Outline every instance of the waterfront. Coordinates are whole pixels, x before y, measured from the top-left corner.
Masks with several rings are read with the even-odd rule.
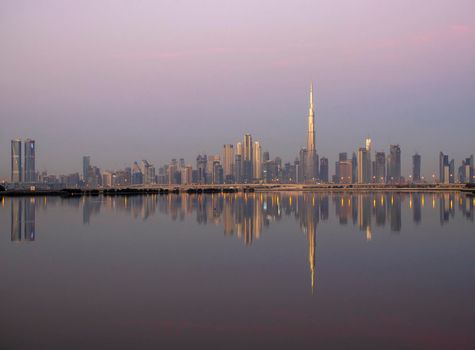
[[[287,348],[292,345],[299,348],[430,349],[469,349],[475,340],[473,332],[475,283],[472,279],[475,259],[474,198],[457,192],[435,193],[321,193],[278,192],[274,193],[185,194],[107,197],[102,196],[69,198],[45,197],[1,198],[0,277],[2,348],[168,348]]]

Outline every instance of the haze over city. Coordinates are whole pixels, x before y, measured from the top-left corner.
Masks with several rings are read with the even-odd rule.
[[[173,158],[185,158],[187,163],[193,163],[198,153],[219,154],[224,144],[239,142],[247,131],[261,142],[263,150],[292,162],[306,142],[309,83],[315,83],[316,149],[320,156],[328,157],[331,168],[341,152],[356,152],[368,136],[372,138],[374,151],[387,151],[390,144],[400,144],[402,151],[402,175],[410,174],[412,154],[419,152],[422,156],[422,172],[427,176],[437,171],[439,150],[449,155],[458,163],[474,152],[473,138],[475,101],[475,34],[474,5],[472,1],[409,1],[387,2],[351,1],[225,1],[142,1],[133,3],[122,1],[3,1],[0,16],[0,38],[3,48],[0,60],[0,179],[7,180],[10,175],[10,140],[16,137],[35,139],[37,144],[37,170],[58,173],[81,171],[82,155],[89,155],[104,169],[130,166],[134,160],[148,159],[159,166]]]

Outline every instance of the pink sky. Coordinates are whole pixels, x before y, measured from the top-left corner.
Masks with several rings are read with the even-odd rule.
[[[37,140],[38,170],[48,169],[52,172],[80,171],[82,154],[89,154],[102,169],[122,167],[144,157],[159,166],[173,157],[183,157],[191,164],[198,151],[217,154],[224,143],[236,143],[244,132],[251,132],[271,154],[291,161],[305,142],[308,85],[312,81],[317,85],[317,150],[333,162],[340,151],[353,152],[369,134],[373,139],[376,150],[388,150],[389,143],[400,143],[403,151],[403,175],[410,172],[410,156],[417,151],[423,155],[423,170],[427,175],[437,168],[437,155],[440,149],[456,158],[457,162],[475,151],[472,131],[475,127],[475,3],[471,1],[196,1],[13,1],[3,1],[0,16],[0,40],[2,47],[0,58],[0,179],[9,177],[9,140],[15,137],[31,137]]]

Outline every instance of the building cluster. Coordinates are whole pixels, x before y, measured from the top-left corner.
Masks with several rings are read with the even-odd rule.
[[[90,156],[83,156],[83,174],[76,173],[58,176],[49,175],[45,172],[38,174],[35,170],[35,141],[27,139],[24,143],[24,163],[22,155],[22,140],[11,140],[11,183],[15,186],[38,184],[54,187],[80,187],[89,188],[160,184],[168,185],[216,184],[291,183],[379,184],[422,183],[427,181],[421,174],[421,156],[416,153],[412,158],[412,171],[408,179],[401,175],[401,149],[399,145],[391,145],[387,154],[383,151],[373,152],[372,140],[367,138],[363,147],[354,152],[350,158],[346,152],[340,153],[336,162],[333,176],[329,177],[329,162],[327,157],[319,157],[316,150],[315,135],[315,116],[313,96],[313,89],[311,85],[308,119],[307,145],[301,149],[294,161],[284,163],[280,157],[271,158],[269,152],[263,150],[260,142],[253,140],[252,134],[246,133],[241,141],[234,144],[225,144],[219,154],[212,155],[202,154],[197,156],[195,166],[185,163],[184,158],[174,159],[157,169],[148,161],[134,162],[131,167],[114,171],[109,170],[103,171],[92,165]],[[441,152],[439,175],[437,179],[434,173],[431,182],[449,183],[475,183],[473,155],[465,159],[455,174],[455,161]]]
[[[459,166],[457,174],[455,171],[455,160],[453,159],[449,160],[449,156],[440,151],[439,158],[439,182],[442,183],[447,184],[459,182],[462,183],[474,183],[475,179],[474,156],[472,155],[461,162],[463,163]]]
[[[372,140],[368,137],[365,142],[365,147],[360,147],[356,154],[354,151],[350,160],[346,152],[340,153],[338,160],[335,164],[335,174],[332,179],[334,183],[349,184],[353,183],[364,184],[404,183],[406,180],[401,174],[401,150],[399,145],[390,145],[389,153],[386,157],[385,151],[376,152],[373,160],[371,151],[372,147]],[[417,154],[413,156],[413,169],[411,177],[411,182],[421,182],[421,156]]]

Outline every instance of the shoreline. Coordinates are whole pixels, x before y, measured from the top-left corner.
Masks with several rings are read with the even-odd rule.
[[[121,196],[159,194],[157,195],[176,194],[202,194],[225,193],[299,192],[332,193],[368,193],[391,192],[405,192],[403,193],[416,192],[434,193],[441,192],[459,192],[471,195],[475,195],[475,186],[461,184],[441,185],[443,184],[427,185],[360,185],[356,184],[340,185],[336,184],[326,185],[290,184],[244,184],[228,185],[163,185],[133,186],[113,188],[87,189],[80,189],[38,190],[17,189],[0,192],[0,197],[41,196],[81,197],[84,196]]]

